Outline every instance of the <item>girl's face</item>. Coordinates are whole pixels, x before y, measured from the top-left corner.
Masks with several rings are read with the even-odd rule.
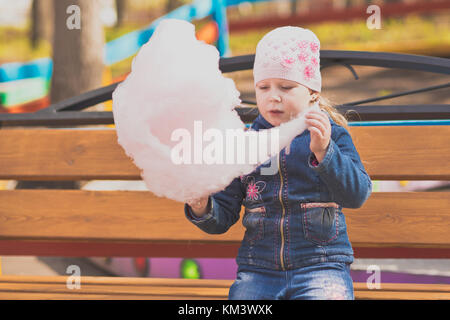
[[[262,80],[256,84],[255,90],[257,106],[260,113],[268,122],[274,126],[278,126],[282,123],[287,122],[309,107],[311,98],[310,89],[294,81],[275,78],[268,79]]]

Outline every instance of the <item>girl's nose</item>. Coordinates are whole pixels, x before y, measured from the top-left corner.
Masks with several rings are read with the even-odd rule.
[[[281,97],[279,95],[273,94],[275,95],[272,95],[270,99],[273,101],[280,102],[281,102]]]

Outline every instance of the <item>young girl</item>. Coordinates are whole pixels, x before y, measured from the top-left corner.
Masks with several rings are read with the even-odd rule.
[[[261,165],[249,174],[235,179],[224,190],[185,205],[185,216],[203,231],[213,234],[224,233],[239,220],[241,205],[246,206],[243,221],[246,231],[236,260],[238,265],[237,277],[229,292],[229,299],[353,299],[353,284],[350,275],[350,265],[353,261],[353,251],[348,238],[343,208],[360,208],[371,193],[372,185],[353,143],[344,117],[340,114],[321,97],[321,79],[319,57],[320,42],[311,30],[288,26],[275,29],[264,36],[257,45],[253,73],[259,114],[250,128],[256,130],[271,128],[289,120],[318,102],[321,111],[309,111],[306,115],[308,128],[291,142],[289,150],[283,149],[278,156],[278,172],[274,175],[261,175]]]

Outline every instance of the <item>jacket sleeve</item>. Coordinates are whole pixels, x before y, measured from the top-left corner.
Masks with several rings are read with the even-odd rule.
[[[329,189],[332,195],[334,201],[343,207],[352,208],[360,208],[372,193],[372,183],[362,163],[359,155],[353,143],[351,136],[345,128],[335,125],[333,133],[327,151],[323,160],[316,167],[311,163],[315,157],[313,153],[310,154],[308,163],[309,167],[316,171]]]
[[[208,205],[209,210],[205,215],[200,218],[196,217],[191,210],[190,206],[186,202],[184,208],[186,218],[206,233],[213,234],[220,234],[224,233],[239,220],[241,208],[244,196],[244,192],[239,177],[233,180],[225,189],[209,196]]]

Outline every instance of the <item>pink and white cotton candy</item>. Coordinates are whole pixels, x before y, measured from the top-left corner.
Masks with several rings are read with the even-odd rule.
[[[169,19],[163,21],[158,25],[149,41],[143,46],[133,60],[131,74],[113,91],[113,114],[119,143],[137,167],[141,169],[141,175],[148,189],[156,195],[183,202],[202,197],[224,189],[235,177],[252,172],[258,165],[277,155],[281,149],[289,145],[293,138],[303,132],[307,128],[302,115],[289,122],[268,130],[279,130],[278,150],[271,150],[269,145],[267,155],[258,159],[258,164],[245,163],[183,164],[174,163],[172,150],[180,143],[173,140],[173,133],[178,129],[182,129],[194,136],[194,121],[201,121],[203,132],[212,129],[220,130],[225,138],[227,129],[236,130],[246,138],[250,135],[234,108],[240,104],[239,93],[232,79],[224,77],[219,69],[219,54],[216,48],[196,39],[194,25],[183,20]]]

